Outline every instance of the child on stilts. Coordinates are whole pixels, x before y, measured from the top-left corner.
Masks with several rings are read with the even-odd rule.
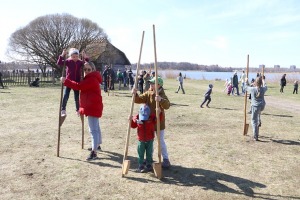
[[[57,65],[62,66],[65,64],[66,70],[66,78],[75,82],[79,83],[81,79],[81,69],[83,68],[84,62],[85,61],[80,60],[79,57],[79,50],[75,48],[71,48],[69,51],[69,58],[65,58],[67,52],[66,52],[65,48],[62,53],[59,57],[57,63]],[[61,115],[62,117],[67,115],[66,110],[67,103],[70,95],[71,88],[67,87],[65,87],[62,105],[61,111]],[[76,110],[77,115],[79,115],[79,91],[77,90],[72,90],[74,91],[74,95]],[[83,58],[87,61],[88,61],[88,59],[84,53],[83,54]]]

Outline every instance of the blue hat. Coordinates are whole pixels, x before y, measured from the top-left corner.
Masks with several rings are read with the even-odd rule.
[[[149,105],[148,107],[145,103],[145,105],[140,106],[139,113],[139,120],[148,120],[150,115],[150,110]]]

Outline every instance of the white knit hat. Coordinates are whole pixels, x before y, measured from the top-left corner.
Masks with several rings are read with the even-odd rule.
[[[69,56],[73,55],[74,54],[79,54],[79,50],[75,48],[71,48],[69,51]]]

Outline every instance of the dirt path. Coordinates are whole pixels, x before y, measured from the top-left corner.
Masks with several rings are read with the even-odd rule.
[[[269,106],[279,109],[281,109],[292,113],[296,113],[299,114],[300,112],[300,103],[295,103],[295,101],[279,99],[275,97],[271,96],[265,96],[266,105]]]

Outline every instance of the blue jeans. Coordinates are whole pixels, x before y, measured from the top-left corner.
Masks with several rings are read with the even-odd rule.
[[[244,81],[241,85],[242,92],[244,95],[245,91],[245,83]]]
[[[253,137],[257,139],[259,135],[259,126],[261,123],[261,111],[263,111],[265,106],[253,106],[252,104],[251,108],[252,112],[251,119],[253,131]]]
[[[88,116],[88,119],[89,131],[91,135],[92,149],[93,151],[96,150],[99,145],[102,144],[102,140],[100,127],[99,118],[90,116]]]
[[[64,95],[62,105],[62,110],[66,110],[66,106],[68,101],[71,89],[72,88],[66,87],[65,88]],[[74,92],[74,96],[76,108],[76,111],[80,110],[79,109],[79,91],[77,90],[73,90]]]

